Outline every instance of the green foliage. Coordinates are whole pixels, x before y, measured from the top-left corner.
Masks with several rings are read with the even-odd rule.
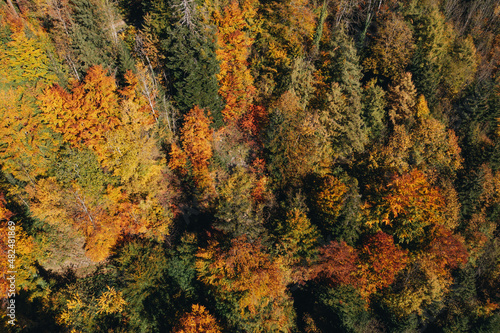
[[[381,139],[384,135],[386,133],[387,127],[385,112],[385,108],[387,103],[385,99],[385,92],[381,87],[377,85],[375,80],[371,80],[364,88],[362,101],[363,109],[362,115],[368,134],[368,139],[371,141],[376,141]]]
[[[310,313],[319,329],[324,332],[363,332],[374,324],[370,322],[370,316],[366,309],[366,303],[356,290],[350,285],[331,288],[323,286],[312,286],[310,298],[311,308],[307,309]]]
[[[198,16],[191,17],[191,25],[181,23],[183,18],[175,16],[172,20],[172,25],[168,32],[167,38],[161,41],[161,50],[165,53],[167,74],[171,81],[172,88],[172,94],[177,106],[182,113],[186,113],[196,105],[210,110],[216,122],[220,126],[222,118],[220,112],[224,106],[218,94],[217,75],[219,71],[219,66],[215,54],[215,36],[214,27],[202,25]],[[182,6],[182,1],[178,3],[174,2],[171,6]],[[193,8],[187,9],[196,13],[195,6],[190,3]]]
[[[252,193],[256,180],[254,175],[246,172],[243,168],[237,167],[219,186],[219,195],[217,199],[215,210],[216,210],[215,216],[218,220],[214,224],[215,227],[224,231],[229,234],[233,238],[245,235],[251,239],[256,239],[265,232],[263,224],[262,207],[253,201]]]
[[[174,318],[170,316],[183,308],[178,298],[180,296],[169,278],[169,260],[162,246],[141,239],[124,243],[123,247],[119,248],[111,263],[115,270],[115,278],[121,286],[121,291],[126,302],[126,310],[128,314],[130,329],[139,332],[164,331],[172,327]],[[184,273],[180,271],[175,273],[178,281],[182,281]],[[174,259],[171,267],[178,265]]]
[[[300,182],[307,175],[313,173],[323,174],[331,162],[331,147],[328,139],[330,134],[320,115],[307,112],[303,109],[300,98],[292,91],[286,91],[271,108],[269,120],[264,139],[264,146],[268,160],[268,167],[271,174],[278,186]]]
[[[117,10],[112,3],[101,0],[73,0],[70,6],[71,15],[70,40],[72,52],[75,54],[75,60],[78,73],[82,76],[91,67],[95,65],[100,65],[104,68],[116,70],[117,68],[122,75],[131,67],[127,66],[128,51],[118,38],[115,26],[120,19],[118,15]]]
[[[215,26],[203,24],[201,12],[194,2],[190,1],[166,0],[158,0],[149,3],[143,29],[147,41],[144,53],[152,61],[156,71],[165,75],[166,84],[169,89],[176,106],[182,113],[186,113],[195,106],[209,109],[214,117],[219,127],[222,120],[221,112],[223,105],[222,101],[218,94],[218,88],[216,76],[219,72],[219,65],[215,53]]]
[[[319,111],[322,123],[326,126],[328,134],[330,138],[335,157],[340,157],[345,158],[354,152],[362,152],[367,141],[367,136],[364,122],[362,116],[362,92],[361,85],[362,73],[354,42],[347,34],[344,27],[335,30],[331,39],[328,51],[330,62],[325,69],[327,77],[326,83],[331,84],[331,89],[327,93],[323,109]]]
[[[88,149],[79,150],[74,148],[64,147],[59,153],[51,171],[50,171],[63,186],[70,187],[75,180],[87,193],[97,197],[103,194],[105,189],[108,184],[113,182],[113,178],[111,176],[104,173],[98,161],[95,153]]]
[[[8,219],[16,221],[16,327],[9,328],[4,311],[0,316],[0,331],[25,332],[371,332],[496,332],[500,323],[500,251],[498,231],[500,209],[500,21],[498,1],[430,0],[391,1],[229,0],[5,0],[0,6],[0,275],[9,269]]]
[[[320,124],[324,126],[327,137],[331,143],[332,149],[332,156],[337,159],[342,158],[347,158],[356,152],[362,152],[366,141],[366,135],[364,132],[364,125],[361,116],[361,109],[355,110],[348,103],[347,97],[338,83],[333,83],[326,96],[326,104],[324,109],[319,111],[319,116]]]
[[[415,74],[415,83],[419,92],[424,94],[427,100],[433,105],[436,101],[438,91],[442,73],[443,63],[447,54],[450,42],[453,38],[452,32],[449,25],[446,24],[444,15],[440,11],[436,5],[424,7],[417,7],[415,15],[411,15],[415,32],[416,44],[416,48],[413,59],[411,71]]]

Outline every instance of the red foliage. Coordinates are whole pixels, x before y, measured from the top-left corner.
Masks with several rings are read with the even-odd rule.
[[[4,194],[0,192],[0,221],[3,220],[9,220],[13,215],[13,213],[8,210],[5,206],[6,204],[6,202]]]
[[[239,126],[243,132],[249,134],[250,136],[254,136],[258,137],[261,131],[265,125],[268,119],[268,114],[266,110],[263,106],[250,105],[248,109],[243,115],[239,121]]]
[[[312,266],[309,273],[309,279],[320,279],[326,281],[329,285],[346,284],[350,284],[354,282],[353,276],[356,269],[356,262],[358,258],[356,250],[348,245],[344,242],[331,242],[320,249],[320,258],[317,264]]]
[[[442,269],[456,269],[459,265],[467,262],[468,257],[468,253],[463,243],[450,231],[440,226],[438,226],[435,231],[435,238],[430,242],[428,252],[435,257],[438,264],[440,265]]]
[[[398,248],[394,243],[393,237],[381,231],[367,237],[364,242],[363,247],[360,253],[360,269],[357,283],[359,283],[361,288],[361,294],[366,297],[375,292],[392,284],[396,275],[400,270],[404,269],[408,261],[407,251]]]

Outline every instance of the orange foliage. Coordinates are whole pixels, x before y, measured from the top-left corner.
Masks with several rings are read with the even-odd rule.
[[[403,269],[409,261],[406,250],[399,249],[394,243],[393,237],[380,231],[375,234],[369,236],[365,240],[359,256],[359,265],[360,269],[357,273],[357,279],[356,283],[360,283],[360,292],[363,297],[367,297],[379,290],[392,284],[397,273]]]
[[[354,281],[354,274],[357,268],[356,263],[358,259],[358,255],[356,250],[348,245],[344,242],[330,242],[330,243],[320,248],[320,252],[319,261],[311,267],[309,274],[309,279],[320,279],[326,281],[329,285],[348,284],[352,284]]]
[[[138,114],[141,114],[141,124],[147,128],[154,124],[157,118],[155,107],[156,107],[155,101],[157,93],[158,92],[152,89],[148,90],[145,84],[140,84],[139,77],[130,71],[126,71],[125,78],[127,85],[118,92],[124,97],[123,103],[130,103],[138,106]],[[144,76],[146,75],[144,69],[142,69],[140,74]]]
[[[197,253],[198,259],[196,265],[201,281],[211,287],[222,300],[228,301],[237,297],[237,310],[243,320],[248,321],[255,320],[259,317],[266,317],[265,321],[259,324],[260,330],[265,331],[270,327],[286,327],[291,319],[279,304],[289,302],[289,296],[287,292],[287,284],[289,280],[289,274],[281,266],[279,260],[272,261],[269,255],[265,253],[261,243],[257,241],[251,243],[243,236],[232,240],[230,248],[226,251],[222,251],[214,241],[208,249],[202,249]]]
[[[93,262],[99,262],[107,258],[110,252],[111,247],[115,244],[121,232],[121,224],[127,221],[125,220],[120,220],[118,216],[113,216],[103,210],[100,210],[94,215],[95,225],[88,225],[86,232],[86,254]]]
[[[429,245],[428,253],[431,255],[443,271],[446,270],[458,268],[460,264],[466,263],[468,258],[468,254],[463,242],[459,240],[457,236],[452,234],[452,232],[439,225],[434,232],[433,238]]]
[[[174,333],[220,333],[221,330],[216,320],[208,311],[204,306],[193,304],[191,312],[184,314],[180,321],[179,325],[174,331]]]
[[[323,180],[318,190],[315,194],[315,205],[325,221],[331,222],[338,217],[343,204],[344,199],[344,195],[347,191],[348,187],[336,177],[329,175],[327,175]]]
[[[251,20],[255,13],[252,2],[245,2],[242,9],[237,1],[233,0],[224,10],[223,14],[217,13],[215,14],[218,27],[217,38],[218,45],[217,58],[220,62],[220,72],[217,76],[219,81],[219,93],[225,100],[226,106],[222,112],[226,122],[237,121],[241,116],[251,105],[256,88],[253,85],[253,78],[248,67],[248,59],[253,41],[244,30],[250,29],[246,20]]]
[[[252,163],[250,167],[250,171],[256,175],[258,180],[256,181],[254,189],[252,191],[252,197],[255,202],[259,203],[264,202],[268,195],[268,188],[267,190],[268,179],[265,175],[266,167],[265,162],[266,161],[260,158],[256,158]]]
[[[204,110],[196,106],[184,116],[184,124],[181,132],[182,150],[174,144],[172,145],[171,158],[169,165],[172,169],[181,169],[185,164],[186,156],[191,163],[193,176],[198,187],[202,189],[207,189],[213,187],[213,181],[209,173],[209,161],[213,153],[212,149],[213,143],[213,131],[210,127],[211,120],[210,115],[206,116]]]
[[[173,143],[171,147],[170,156],[169,163],[168,161],[168,166],[173,170],[178,170],[181,174],[185,174],[185,169],[187,161],[187,157],[185,152],[175,143]]]
[[[268,115],[266,109],[262,106],[251,105],[248,109],[243,115],[240,120],[240,127],[242,131],[249,134],[249,135],[258,137],[263,128],[267,121]]]
[[[404,242],[419,241],[424,235],[424,227],[431,225],[445,224],[444,213],[445,201],[438,188],[433,187],[428,183],[424,174],[418,170],[414,170],[401,176],[396,176],[388,186],[389,193],[383,199],[381,222],[390,227],[399,242]]]
[[[120,122],[118,116],[118,99],[115,80],[107,75],[100,65],[90,68],[83,82],[73,81],[71,93],[67,93],[64,89],[57,85],[47,89],[43,95],[38,97],[47,122],[55,132],[61,133],[66,141],[77,147],[83,144],[92,149],[102,156],[107,132],[117,127]]]

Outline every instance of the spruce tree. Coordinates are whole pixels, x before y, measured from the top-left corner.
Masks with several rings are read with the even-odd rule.
[[[172,94],[177,106],[182,113],[186,112],[196,105],[202,108],[210,109],[217,123],[221,119],[220,114],[223,104],[221,99],[218,94],[218,88],[216,75],[219,70],[219,65],[215,57],[214,32],[210,27],[204,27],[198,22],[194,22],[192,27],[187,26],[178,21],[169,32],[167,39],[164,40],[162,44],[166,52],[167,64],[167,72],[171,81]]]
[[[150,54],[151,57],[158,58],[154,61],[157,72],[163,73],[164,78],[177,107],[184,114],[195,106],[202,108],[209,109],[217,122],[221,119],[220,112],[223,105],[218,93],[218,88],[216,75],[219,71],[219,65],[216,59],[215,50],[215,27],[203,24],[199,10],[193,1],[186,0],[158,0],[153,2],[150,12],[145,20],[144,31],[146,36],[157,50],[147,50],[149,54],[157,52],[160,54]]]
[[[364,123],[361,116],[362,110],[362,90],[360,82],[362,78],[361,68],[353,40],[347,34],[344,28],[339,28],[334,32],[329,49],[329,54],[331,61],[327,69],[331,84],[331,90],[327,93],[325,103],[324,109],[320,112],[322,120],[329,132],[336,157],[346,157],[354,152],[362,152],[367,141],[367,137]]]

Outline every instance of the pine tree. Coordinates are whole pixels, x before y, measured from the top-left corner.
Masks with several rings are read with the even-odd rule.
[[[446,24],[444,15],[441,13],[436,5],[432,5],[425,8],[417,7],[418,12],[410,16],[412,19],[415,33],[416,47],[411,66],[411,71],[415,77],[415,84],[419,92],[423,94],[432,106],[437,102],[439,87],[442,77],[444,62],[450,46],[450,42],[454,39],[453,32],[450,26]]]

